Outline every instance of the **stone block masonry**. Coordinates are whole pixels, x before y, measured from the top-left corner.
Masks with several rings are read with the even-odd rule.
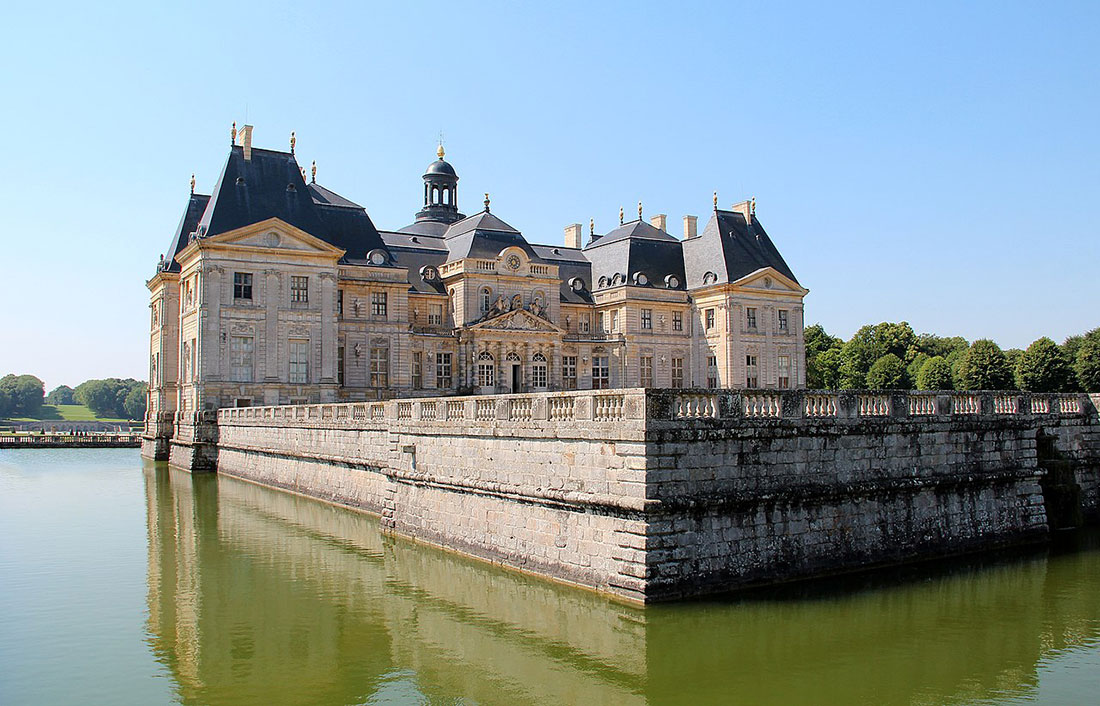
[[[1095,517],[1100,474],[1100,428],[1095,401],[1086,396],[995,393],[750,392],[632,389],[227,409],[217,411],[216,422],[184,425],[187,438],[171,445],[174,464],[215,464],[219,472],[375,513],[389,531],[530,572],[642,602],[672,599],[745,586],[1043,539],[1049,532],[1039,440],[1057,449],[1086,517]]]

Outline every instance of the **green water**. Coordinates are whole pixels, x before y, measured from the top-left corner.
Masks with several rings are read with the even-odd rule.
[[[698,704],[1087,704],[1100,702],[1100,536],[1076,535],[1073,547],[994,560],[936,565],[743,597],[639,609],[382,535],[374,518],[227,478],[192,476],[143,462],[135,450],[0,450],[0,704],[518,704]]]

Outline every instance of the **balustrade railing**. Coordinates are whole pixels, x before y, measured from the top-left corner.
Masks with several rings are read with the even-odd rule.
[[[945,416],[1008,416],[1024,414],[1072,416],[1094,411],[1094,403],[1081,394],[1034,394],[1023,392],[954,392],[790,391],[640,390],[585,391],[484,396],[461,398],[401,399],[389,402],[359,402],[229,408],[217,411],[219,421],[261,424],[274,420],[290,423],[343,425],[355,422],[415,421],[422,420],[437,422],[468,420],[525,422],[542,420],[552,422],[603,422],[642,418],[656,410],[667,420],[715,419],[741,416],[744,420],[791,419],[832,420],[930,418]]]

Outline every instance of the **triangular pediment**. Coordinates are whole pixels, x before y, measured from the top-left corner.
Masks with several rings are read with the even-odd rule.
[[[804,294],[809,291],[772,267],[765,267],[757,270],[731,283],[736,286],[748,289],[756,289],[768,291]]]
[[[508,331],[554,333],[564,333],[564,330],[547,320],[526,309],[517,309],[499,315],[495,317],[471,326],[471,330],[486,331]]]
[[[273,218],[214,236],[204,240],[211,244],[239,246],[255,248],[297,251],[303,253],[329,253],[339,256],[343,256],[343,250],[277,218]]]

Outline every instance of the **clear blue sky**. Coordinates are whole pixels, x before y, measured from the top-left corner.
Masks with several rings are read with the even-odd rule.
[[[595,218],[598,231],[617,225],[618,208],[668,214],[675,233],[684,214],[707,215],[714,189],[725,206],[755,194],[760,218],[809,293],[806,318],[845,338],[863,323],[907,319],[918,332],[993,338],[1006,347],[1022,347],[1043,334],[1060,340],[1100,324],[1098,196],[1100,192],[1100,3],[912,3],[897,9],[886,4],[658,3],[346,3],[175,3],[162,7],[146,3],[20,3],[3,11],[0,132],[5,154],[0,291],[0,372],[35,373],[51,387],[103,376],[146,376],[148,318],[146,281],[182,213],[192,171],[207,194],[226,157],[231,121],[253,123],[257,146],[286,149],[290,130],[297,131],[300,162],[318,161],[318,181],[364,205],[379,228],[396,228],[410,222],[422,196],[420,174],[432,159],[439,131],[461,178],[461,208],[476,213],[482,192],[491,191],[494,211],[535,242],[561,243],[563,226]]]

